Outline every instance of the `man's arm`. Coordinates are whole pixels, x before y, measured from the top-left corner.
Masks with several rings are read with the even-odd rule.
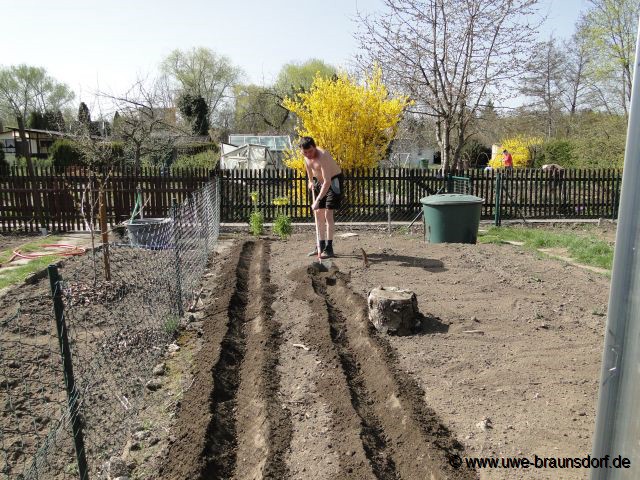
[[[304,163],[306,172],[307,174],[308,187],[310,190],[313,186],[312,181],[313,183],[313,176],[311,171],[307,160],[305,159],[304,158]]]

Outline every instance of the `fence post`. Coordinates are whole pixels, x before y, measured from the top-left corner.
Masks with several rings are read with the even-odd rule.
[[[495,195],[494,220],[494,226],[501,226],[501,210],[502,174],[499,172],[497,172],[496,177]]]
[[[389,192],[386,193],[387,211],[387,218],[388,230],[388,234],[391,235],[391,210],[392,194]]]
[[[177,201],[174,197],[172,203],[173,236],[175,253],[176,301],[176,307],[178,316],[182,317],[184,313],[182,298],[181,273],[180,241],[181,233],[181,217]]]
[[[56,265],[48,265],[48,273],[53,301],[57,332],[63,364],[64,377],[68,400],[68,405],[72,429],[80,480],[89,480],[88,466],[85,454],[83,431],[84,423],[79,411],[78,393],[75,386],[75,380],[73,372],[72,359],[68,338],[64,315],[64,306],[59,283],[61,279]]]
[[[107,222],[106,197],[105,190],[106,186],[101,183],[99,193],[99,221],[100,225],[103,254],[103,258],[105,273],[105,280],[110,282],[111,278],[109,244]]]
[[[202,236],[204,241],[205,251],[205,263],[208,259],[209,255],[209,237],[208,233],[209,217],[209,211],[211,200],[211,182],[210,180],[202,190],[202,194],[200,197],[200,209],[202,214],[199,218],[199,220],[202,224]],[[196,213],[198,209],[196,206]]]

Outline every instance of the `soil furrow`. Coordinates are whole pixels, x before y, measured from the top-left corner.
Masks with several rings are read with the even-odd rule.
[[[237,456],[236,454],[237,444],[235,415],[238,389],[240,385],[240,371],[246,348],[246,342],[244,326],[248,297],[249,272],[255,248],[255,242],[246,242],[243,247],[236,269],[236,281],[235,290],[229,302],[227,332],[222,342],[220,357],[212,372],[214,385],[209,402],[212,417],[206,434],[207,444],[204,454],[204,464],[200,477],[207,480],[231,478],[235,469]]]
[[[363,444],[379,478],[395,478],[391,474],[406,479],[430,478],[434,479],[475,478],[475,472],[453,470],[449,464],[449,458],[459,452],[460,444],[452,439],[447,429],[441,425],[435,414],[427,408],[418,393],[419,389],[393,366],[394,360],[388,348],[384,348],[384,341],[376,339],[367,320],[366,303],[362,297],[351,291],[338,272],[333,271],[329,274],[315,274],[313,280],[316,291],[326,299],[334,340],[339,350],[345,371],[349,380],[354,406],[363,419]]]
[[[280,389],[281,379],[278,367],[280,362],[279,354],[283,339],[280,326],[275,320],[272,305],[277,293],[276,286],[271,283],[270,260],[271,252],[270,243],[265,243],[263,256],[261,264],[261,277],[265,286],[262,290],[262,301],[266,330],[269,334],[265,341],[265,360],[262,370],[264,382],[264,393],[266,400],[266,414],[269,421],[269,429],[268,434],[270,450],[264,470],[264,478],[282,479],[290,477],[286,461],[286,452],[290,447],[292,435],[292,422],[288,410],[284,408],[278,397]]]
[[[261,240],[257,245],[249,270],[248,298],[245,314],[244,333],[246,354],[243,360],[240,372],[240,384],[237,392],[236,413],[237,462],[234,475],[236,479],[255,478],[286,478],[288,474],[283,455],[289,446],[291,434],[290,420],[277,399],[279,376],[276,367],[278,363],[279,330],[273,320],[271,305],[274,290],[269,278],[269,244]]]
[[[332,341],[324,300],[314,292],[306,267],[289,270],[275,268],[273,282],[278,284],[278,290],[273,305],[274,317],[282,331],[279,371],[281,380],[280,391],[281,407],[290,413],[292,428],[290,447],[285,454],[291,480],[330,479],[368,480],[375,477],[360,440],[361,421],[353,409],[347,384],[336,349]],[[287,255],[281,244],[273,243],[273,257]]]
[[[212,412],[208,407],[214,384],[213,365],[221,365],[222,345],[223,340],[228,337],[229,323],[228,308],[221,309],[220,305],[230,306],[236,293],[236,285],[233,281],[241,264],[247,262],[240,257],[246,254],[246,249],[241,245],[237,245],[231,250],[218,275],[209,279],[207,283],[214,286],[210,296],[214,301],[209,304],[202,317],[203,345],[195,357],[192,369],[193,379],[191,386],[184,393],[177,410],[175,424],[172,428],[172,440],[166,458],[158,474],[158,478],[176,480],[190,480],[200,477],[204,454],[210,450],[207,434],[212,422]]]
[[[374,402],[368,393],[357,361],[351,351],[347,334],[347,326],[346,321],[339,309],[335,308],[329,300],[328,294],[322,278],[313,275],[312,282],[315,293],[325,299],[330,327],[331,338],[336,346],[342,367],[346,377],[353,407],[362,422],[361,438],[365,452],[371,464],[376,478],[383,480],[390,480],[398,478],[394,461],[387,446],[381,424],[371,407]]]

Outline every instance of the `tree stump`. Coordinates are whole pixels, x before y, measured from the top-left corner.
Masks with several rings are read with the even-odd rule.
[[[398,335],[405,335],[410,334],[416,322],[416,318],[418,314],[417,298],[414,292],[394,287],[385,287],[379,286],[369,292],[368,297],[369,319],[378,331],[385,333],[394,333]]]

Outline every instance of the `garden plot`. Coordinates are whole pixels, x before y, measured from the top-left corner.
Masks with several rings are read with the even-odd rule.
[[[155,479],[276,478],[422,479],[427,478],[559,478],[555,470],[471,470],[451,467],[452,459],[459,457],[585,457],[591,450],[609,284],[606,276],[508,245],[430,245],[415,236],[360,232],[355,236],[336,239],[334,269],[324,273],[309,268],[313,234],[297,234],[285,242],[237,237],[228,250],[214,258],[215,271],[204,276],[201,306],[177,340],[181,350],[166,360],[167,371],[152,392],[145,388],[155,364],[166,357],[166,346],[171,340],[165,325],[147,324],[143,316],[127,314],[126,298],[134,298],[144,312],[154,295],[171,289],[148,280],[145,265],[157,266],[158,252],[116,250],[113,261],[131,273],[92,291],[94,266],[89,255],[67,260],[63,269],[77,332],[97,347],[106,345],[105,377],[90,378],[92,395],[86,399],[89,450],[92,473],[101,473],[107,458],[121,455],[131,477]],[[27,468],[35,451],[66,404],[46,278],[37,284],[17,288],[2,298],[4,345],[16,345],[2,352],[3,431],[33,431],[33,435],[4,436],[1,448],[17,472]],[[414,290],[422,314],[420,326],[414,335],[399,337],[377,334],[366,320],[366,293],[380,284]],[[76,478],[70,436],[61,435],[44,453],[48,478]],[[96,351],[78,349],[78,376],[86,378],[92,370],[88,361]],[[584,470],[563,470],[562,478],[585,478]],[[33,358],[24,358],[24,345],[40,343]],[[26,387],[48,401],[35,404],[36,396],[23,396]],[[19,309],[24,321],[18,329],[11,319]],[[8,399],[23,399],[19,405],[8,405]]]
[[[63,279],[61,292],[77,390],[80,395],[86,453],[90,461],[90,473],[95,476],[101,471],[104,462],[120,451],[138,412],[148,403],[145,384],[152,376],[152,370],[164,352],[173,335],[158,318],[169,318],[170,280],[162,284],[149,266],[160,268],[162,264],[157,253],[128,248],[112,248],[111,253],[112,279],[104,281],[101,256],[88,254],[64,260],[60,269]],[[0,426],[0,472],[14,479],[25,473],[26,478],[49,478],[56,479],[77,477],[64,380],[49,281],[46,277],[34,284],[23,284],[9,290],[0,300],[0,405],[3,414]]]
[[[304,255],[313,244],[312,234],[296,235],[287,242],[239,239],[233,253],[228,255],[222,282],[211,296],[203,316],[203,347],[195,358],[193,386],[184,393],[172,432],[173,439],[160,471],[160,478],[408,478],[523,478],[523,470],[483,470],[453,469],[451,460],[459,457],[583,457],[591,451],[609,282],[605,276],[507,245],[429,245],[416,237],[359,232],[359,236],[336,240],[335,268],[324,274],[308,268],[312,260]],[[376,333],[366,320],[366,293],[379,284],[415,290],[423,317],[417,333],[397,338]],[[528,469],[525,478],[558,478],[556,471]],[[563,470],[562,478],[584,478],[584,470]],[[362,250],[366,251],[369,267],[363,262]]]

